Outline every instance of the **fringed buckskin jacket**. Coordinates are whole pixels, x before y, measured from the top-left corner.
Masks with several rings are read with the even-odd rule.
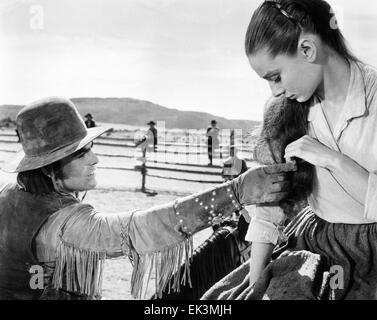
[[[143,298],[153,269],[155,273],[155,289],[158,296],[167,288],[178,291],[181,283],[190,282],[189,259],[193,252],[192,235],[196,232],[208,227],[216,213],[221,212],[223,217],[229,216],[240,207],[232,188],[227,184],[177,200],[171,203],[146,210],[129,213],[103,214],[97,212],[91,205],[82,203],[73,196],[54,193],[41,196],[34,195],[23,190],[17,184],[10,184],[0,189],[0,299],[100,299],[104,259],[128,255],[133,263],[133,272],[131,282],[131,292],[135,298]],[[33,266],[43,267],[44,284],[42,289],[35,289],[31,284]],[[185,264],[183,275],[177,271]]]

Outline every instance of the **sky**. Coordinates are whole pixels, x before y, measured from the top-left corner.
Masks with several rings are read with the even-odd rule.
[[[244,36],[252,13],[262,0],[33,0],[0,0],[0,104],[25,104],[46,96],[56,95],[70,97],[130,97],[149,101],[171,108],[206,112],[232,119],[262,120],[263,105],[270,94],[268,84],[254,73],[249,65],[243,49]],[[377,67],[377,2],[368,0],[329,0],[337,14],[341,28],[350,46],[359,58]]]

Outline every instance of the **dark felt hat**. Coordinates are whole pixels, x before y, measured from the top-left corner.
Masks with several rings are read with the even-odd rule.
[[[92,113],[89,113],[84,116],[87,118],[93,118],[91,114]]]
[[[17,153],[13,160],[3,166],[3,170],[9,172],[19,172],[31,170],[43,167],[70,155],[80,149],[105,132],[111,129],[103,127],[87,128],[75,106],[71,101],[65,98],[57,97],[49,97],[37,101],[30,104],[21,109],[16,118],[17,129],[18,129],[23,149]]]
[[[153,121],[151,121],[146,124],[150,125],[155,125],[157,124]]]

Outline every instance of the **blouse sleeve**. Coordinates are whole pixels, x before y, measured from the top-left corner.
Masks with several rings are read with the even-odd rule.
[[[368,183],[367,194],[366,193],[365,207],[364,216],[365,218],[373,221],[377,221],[377,171],[369,173]]]
[[[261,243],[270,243],[275,245],[279,242],[285,241],[286,239],[283,230],[286,217],[283,211],[280,207],[276,206],[255,206],[253,212],[251,212],[252,217],[245,239],[247,241]]]

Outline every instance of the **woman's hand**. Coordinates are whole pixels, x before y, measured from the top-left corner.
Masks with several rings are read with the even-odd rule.
[[[294,157],[302,159],[310,163],[315,166],[329,169],[331,163],[337,160],[341,154],[338,152],[329,148],[317,140],[307,135],[291,143],[286,147],[285,152],[285,158],[288,163]]]
[[[329,170],[333,174],[337,181],[348,194],[362,205],[365,203],[365,196],[367,191],[369,172],[355,161],[342,153],[331,149],[321,143],[317,140],[306,135],[288,145],[285,150],[285,158],[288,162],[293,157],[300,158],[318,167],[321,167]]]

